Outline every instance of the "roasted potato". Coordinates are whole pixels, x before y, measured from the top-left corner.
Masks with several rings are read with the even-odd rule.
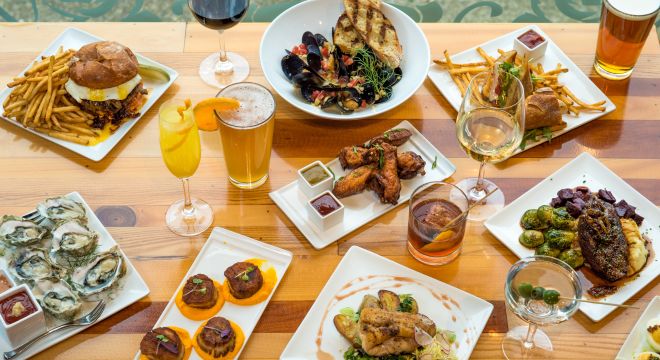
[[[389,311],[398,311],[399,309],[400,301],[399,296],[395,293],[391,291],[387,290],[379,290],[378,295],[380,302],[382,308]]]
[[[372,295],[365,295],[358,309],[358,312],[365,308],[380,308],[381,306],[378,298]]]
[[[354,322],[349,316],[342,314],[338,314],[334,316],[333,322],[338,332],[351,343],[355,348],[360,346],[358,334],[358,323]]]

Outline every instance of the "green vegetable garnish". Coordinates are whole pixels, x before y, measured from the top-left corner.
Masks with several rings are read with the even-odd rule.
[[[203,283],[203,280],[198,278],[193,278],[192,281],[194,284],[199,285]]]
[[[159,334],[160,335],[156,335],[156,339],[161,342],[165,343],[169,342],[169,340],[166,336]]]
[[[399,297],[400,298],[399,309],[400,312],[411,312],[413,309],[413,299],[411,295],[409,294],[400,294]]]
[[[250,273],[255,270],[255,267],[251,266],[244,271],[236,275],[235,278],[238,278],[243,281],[247,281],[246,282],[250,280],[249,276],[249,272]]]
[[[391,88],[386,90],[385,85],[394,73],[394,71],[385,65],[375,56],[371,50],[365,47],[357,50],[356,51],[353,58],[358,67],[358,73],[364,77],[366,83],[372,85],[375,94],[381,94],[383,92],[391,91]]]
[[[358,153],[357,148],[358,147],[354,146],[352,148],[353,153],[356,154]]]
[[[433,164],[432,162],[431,168],[434,169],[437,167],[437,156],[435,156],[434,159]]]
[[[518,292],[523,298],[528,299],[532,297],[533,286],[529,283],[521,283],[518,287]]]
[[[349,307],[345,307],[347,308],[342,308],[339,312],[344,315],[350,317],[353,321],[354,322],[358,322],[359,320],[359,312],[355,312],[354,309],[353,309]]]
[[[543,295],[545,291],[546,290],[542,287],[534,287],[531,292],[531,298],[534,300],[539,300],[543,299]]]
[[[550,290],[545,290],[543,294],[543,299],[546,304],[551,305],[557,304],[559,301],[560,294],[559,292],[555,290],[549,289]]]

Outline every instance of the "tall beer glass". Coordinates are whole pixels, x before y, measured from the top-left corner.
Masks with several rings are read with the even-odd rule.
[[[267,181],[268,175],[274,127],[275,99],[268,89],[256,83],[243,82],[230,85],[219,92],[218,97],[234,98],[240,102],[239,110],[215,112],[219,128],[229,180],[234,185],[240,188],[249,189],[258,187]]]
[[[654,23],[660,7],[660,0],[603,0],[594,68],[599,75],[612,80],[620,80],[628,78],[631,74]]]

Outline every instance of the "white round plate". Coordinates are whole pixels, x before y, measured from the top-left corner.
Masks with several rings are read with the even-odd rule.
[[[373,105],[365,109],[348,114],[342,114],[337,111],[319,108],[305,101],[300,94],[300,90],[293,85],[284,75],[281,68],[281,58],[286,55],[285,49],[290,49],[301,42],[302,34],[306,31],[323,34],[328,40],[332,40],[332,30],[344,8],[341,0],[308,0],[290,8],[278,16],[265,31],[260,46],[260,62],[266,79],[278,94],[294,107],[318,117],[335,120],[356,120],[376,116],[396,107],[412,96],[425,80],[430,65],[430,49],[425,35],[415,22],[403,12],[388,4],[382,3],[382,11],[396,29],[404,54],[401,66],[403,74],[401,81],[394,86],[392,97],[386,102]]]

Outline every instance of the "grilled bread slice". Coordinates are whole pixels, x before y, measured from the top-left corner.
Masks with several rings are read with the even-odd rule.
[[[401,61],[403,57],[403,51],[395,29],[392,24],[382,12],[380,8],[380,0],[344,0],[345,11],[354,28],[362,37],[366,44],[370,46],[377,57],[393,69],[399,67]]]
[[[365,44],[360,34],[356,31],[346,13],[344,11],[337,21],[333,36],[333,41],[335,45],[339,47],[344,54],[352,54],[356,50],[364,47]]]

